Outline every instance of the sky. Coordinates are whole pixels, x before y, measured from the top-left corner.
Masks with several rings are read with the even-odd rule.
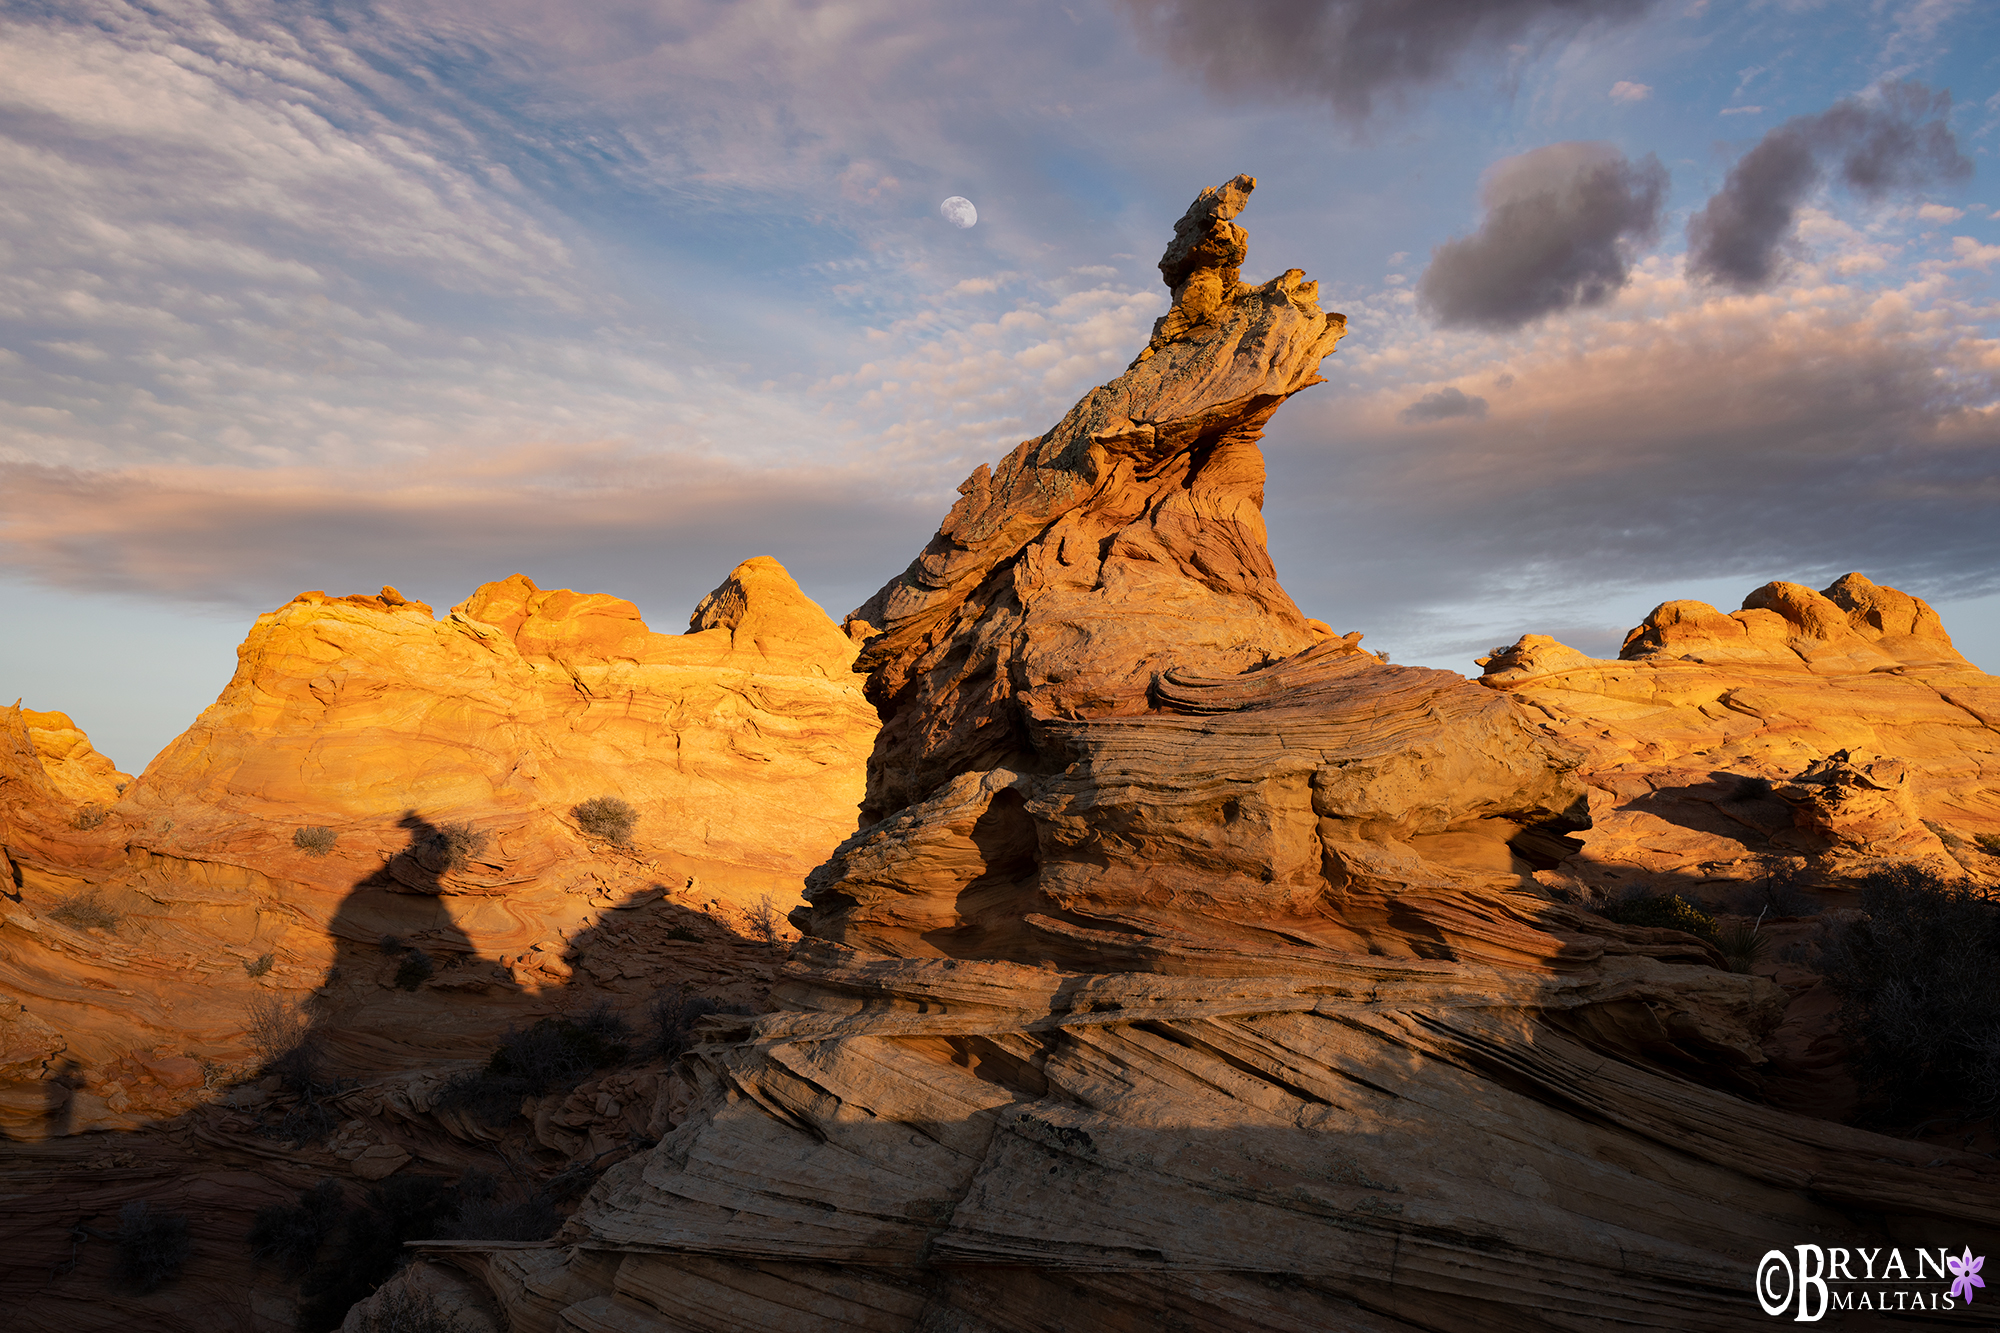
[[[2000,9],[1974,0],[739,0],[154,0],[0,4],[0,697],[70,714],[121,767],[136,772],[222,690],[253,618],[303,591],[372,592],[387,583],[442,610],[506,575],[627,597],[667,633],[743,558],[772,554],[838,619],[921,550],[966,474],[1054,424],[1073,400],[1122,371],[1169,302],[1155,263],[1191,198],[1241,171],[1254,175],[1246,282],[1302,268],[1351,332],[1267,432],[1267,516],[1279,577],[1302,609],[1401,661],[1476,673],[1472,658],[1530,631],[1606,656],[1657,602],[1689,596],[1729,609],[1772,578],[1822,585],[1852,569],[1932,601],[1969,657],[2000,671]],[[949,195],[973,201],[978,225],[955,228],[936,211]]]

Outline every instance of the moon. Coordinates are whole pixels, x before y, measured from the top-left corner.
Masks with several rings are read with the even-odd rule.
[[[939,212],[942,217],[960,229],[972,228],[978,220],[976,208],[968,199],[960,196],[953,196],[944,200],[939,206]]]

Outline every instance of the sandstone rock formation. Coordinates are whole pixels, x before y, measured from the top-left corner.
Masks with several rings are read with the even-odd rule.
[[[853,829],[876,719],[851,669],[856,647],[772,559],[743,563],[696,610],[686,635],[654,634],[622,599],[541,588],[519,576],[483,587],[441,619],[390,589],[370,598],[308,593],[257,620],[223,695],[135,781],[113,773],[59,714],[0,714],[0,840],[10,881],[0,938],[0,1131],[13,1140],[3,1243],[27,1266],[0,1294],[25,1307],[23,1328],[288,1328],[293,1283],[277,1272],[251,1273],[242,1237],[257,1206],[286,1201],[324,1174],[360,1185],[403,1170],[537,1172],[626,1152],[685,1090],[656,1063],[603,1071],[500,1130],[439,1107],[447,1077],[482,1064],[505,1029],[602,1001],[640,1021],[645,1004],[680,987],[739,1003],[758,1003],[776,971],[760,918],[780,932],[804,874]],[[109,1288],[106,1231],[123,1201],[150,1196],[191,1212],[201,1237],[189,1279],[144,1299]],[[302,1024],[322,1054],[333,1133],[306,1141],[280,1130],[301,1104],[274,1078],[256,1079],[258,1005]],[[581,826],[574,807],[600,795],[622,798],[638,813],[629,841]],[[89,1263],[52,1279],[75,1248]],[[122,1131],[114,1153],[97,1134]]]
[[[1981,848],[1980,837],[2000,840],[2000,684],[1956,653],[1935,612],[1925,602],[1851,572],[1821,592],[1783,581],[1758,588],[1729,616],[1697,601],[1666,602],[1630,633],[1618,660],[1594,660],[1545,636],[1530,635],[1484,659],[1481,683],[1509,695],[1539,717],[1545,729],[1588,756],[1580,773],[1595,792],[1588,854],[1568,868],[1576,879],[1602,889],[1641,875],[1690,893],[1714,892],[1768,875],[1774,861],[1809,862],[1824,885],[1882,858],[1926,863],[1950,877],[2000,884],[2000,859]]]
[[[1766,978],[1721,971],[1708,945],[1671,931],[1622,927],[1565,905],[1541,877],[1576,855],[1586,820],[1585,749],[1552,733],[1545,713],[1449,673],[1388,666],[1306,621],[1278,587],[1263,547],[1258,429],[1286,396],[1308,385],[1341,328],[1295,271],[1254,290],[1236,282],[1243,233],[1230,221],[1255,183],[1243,176],[1195,201],[1161,265],[1177,303],[1135,365],[990,472],[980,468],[919,560],[849,618],[884,726],[869,765],[868,825],[812,874],[777,1012],[716,1023],[681,1068],[696,1094],[660,1146],[611,1169],[552,1247],[430,1244],[425,1263],[477,1278],[512,1330],[750,1330],[1365,1329],[1730,1328],[1762,1325],[1749,1286],[1761,1250],[1848,1228],[1903,1241],[1995,1235],[2000,1173],[1988,1158],[1908,1144],[1779,1110],[1754,1100],[1784,994]]]

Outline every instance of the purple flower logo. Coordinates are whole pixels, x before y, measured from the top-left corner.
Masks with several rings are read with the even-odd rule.
[[[1954,1297],[1961,1297],[1969,1304],[1973,1298],[1973,1288],[1985,1286],[1983,1279],[1978,1275],[1984,1263],[1984,1256],[1973,1257],[1968,1246],[1963,1256],[1957,1258],[1947,1257],[1947,1264],[1955,1279],[1949,1293]]]

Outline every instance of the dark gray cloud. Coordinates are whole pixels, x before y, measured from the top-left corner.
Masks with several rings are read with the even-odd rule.
[[[1561,309],[1602,304],[1627,283],[1633,248],[1657,239],[1660,210],[1669,176],[1652,154],[1633,164],[1610,143],[1572,142],[1551,145],[1501,161],[1488,172],[1480,190],[1485,216],[1477,233],[1436,246],[1417,293],[1441,324],[1511,329]]]
[[[1121,0],[1143,38],[1177,63],[1197,71],[1213,92],[1263,100],[1302,97],[1325,100],[1342,117],[1357,123],[1366,120],[1378,100],[1447,79],[1468,56],[1502,53],[1525,41],[1560,41],[1594,26],[1632,21],[1649,11],[1658,0],[1241,0],[1227,5],[1208,0]]]
[[[1728,173],[1723,187],[1689,222],[1687,271],[1691,277],[1747,291],[1760,290],[1778,279],[1798,248],[1794,234],[1797,211],[1835,163],[1840,181],[1870,199],[1969,178],[1974,166],[1960,151],[1948,121],[1952,101],[1948,90],[1933,90],[1913,79],[1882,83],[1873,96],[1846,99],[1817,115],[1797,117],[1767,133]]]
[[[1398,419],[1406,424],[1418,424],[1462,417],[1482,419],[1487,415],[1488,405],[1486,398],[1467,395],[1455,387],[1448,387],[1426,394],[1400,412]]]

